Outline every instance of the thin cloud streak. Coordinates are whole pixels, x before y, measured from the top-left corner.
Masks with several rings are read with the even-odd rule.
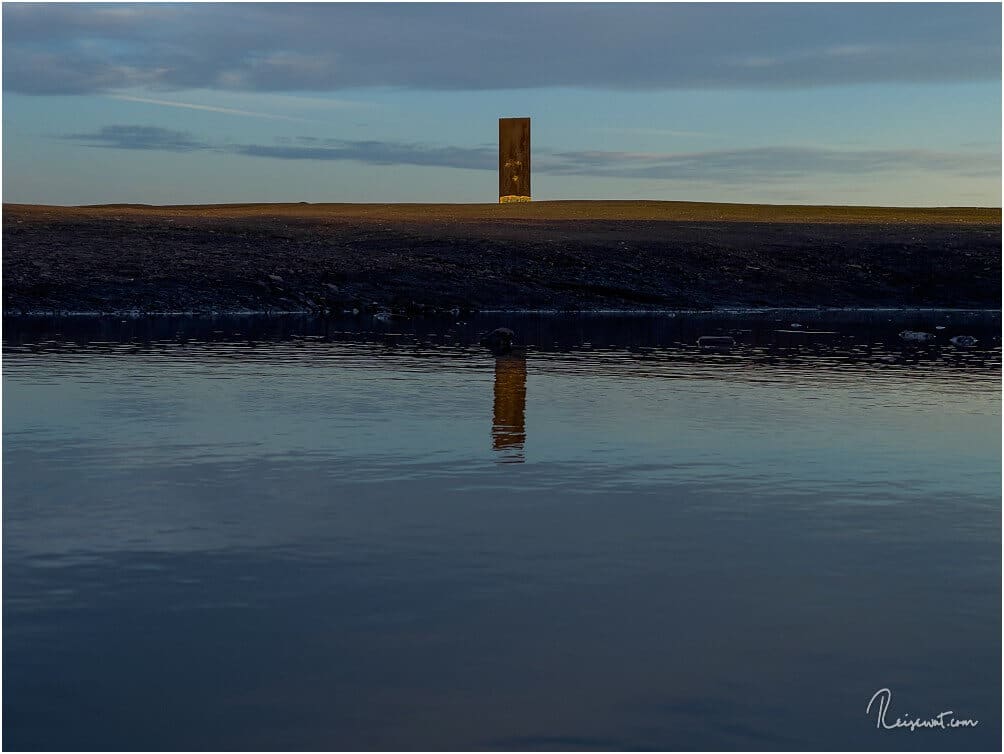
[[[482,170],[495,169],[497,165],[497,152],[491,147],[454,147],[368,140],[360,141],[298,137],[295,144],[259,145],[239,145],[232,148],[233,152],[247,156],[289,160],[339,161],[347,160],[374,165],[404,165]]]
[[[776,146],[667,154],[588,150],[571,151],[543,148],[535,149],[534,170],[537,174],[669,180],[732,182],[781,181],[821,175],[856,175],[923,172],[968,177],[1001,177],[1001,155],[993,152],[953,152],[918,149],[885,149],[849,150],[815,147],[784,147]],[[59,137],[89,147],[180,152],[206,150],[258,158],[312,161],[349,161],[378,166],[400,165],[481,170],[496,170],[498,157],[493,146],[458,147],[372,140],[345,140],[304,136],[280,140],[274,144],[215,144],[185,132],[151,126],[111,125],[92,133],[69,134]]]
[[[271,113],[267,113],[199,104],[126,95],[112,94],[107,96],[112,99],[124,101],[211,112],[240,116],[267,119],[300,122],[317,122],[308,119]]]
[[[153,126],[131,125],[111,125],[103,127],[96,132],[67,134],[57,138],[76,143],[82,146],[113,149],[185,152],[214,149],[209,143],[196,138],[190,133]]]
[[[782,180],[820,175],[864,175],[878,173],[922,171],[963,176],[1001,176],[1001,158],[999,153],[952,152],[920,149],[877,149],[851,150],[814,147],[767,147],[667,154],[656,154],[603,151],[564,151],[547,153],[536,164],[542,172],[559,175],[579,175],[672,180],[728,179],[733,180]]]
[[[590,130],[601,132],[610,133],[620,133],[641,136],[655,136],[662,137],[666,136],[681,137],[694,137],[709,138],[717,136],[716,134],[700,131],[642,127],[597,127]]]

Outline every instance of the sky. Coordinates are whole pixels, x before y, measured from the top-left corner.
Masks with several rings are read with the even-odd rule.
[[[498,117],[532,117],[533,199],[620,199],[910,206],[1001,206],[1001,4],[803,4],[799,3],[503,4],[256,4],[51,4],[3,3],[3,201],[68,205],[125,202],[160,204],[251,202],[496,202]]]

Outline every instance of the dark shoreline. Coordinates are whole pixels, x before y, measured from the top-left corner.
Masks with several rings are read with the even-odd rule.
[[[702,310],[732,307],[866,307],[999,309],[1001,305],[1001,210],[885,210],[870,208],[779,208],[738,205],[693,205],[666,203],[548,202],[527,205],[237,205],[226,207],[125,207],[68,208],[4,205],[3,314],[39,313],[280,312],[334,313],[387,311],[413,315],[482,310]]]

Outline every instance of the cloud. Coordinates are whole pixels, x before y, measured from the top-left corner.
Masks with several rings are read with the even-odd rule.
[[[134,150],[146,150],[180,152],[208,149],[213,147],[207,142],[198,140],[189,133],[152,126],[130,125],[111,125],[103,127],[96,132],[88,133],[67,134],[60,138],[78,143],[84,146]]]
[[[4,4],[3,85],[7,91],[34,94],[84,94],[138,87],[167,90],[196,88],[280,92],[330,91],[359,87],[399,87],[430,90],[482,90],[560,86],[629,89],[794,87],[879,82],[1000,81],[1001,11],[996,4],[524,4],[114,4]]]
[[[241,145],[234,147],[232,151],[246,156],[293,160],[317,160],[330,161],[349,160],[375,165],[408,165],[476,169],[496,169],[498,164],[497,152],[493,149],[482,147],[441,147],[418,144],[372,141],[321,140],[310,137],[300,137],[299,143],[290,145]]]
[[[1000,176],[1000,155],[989,153],[951,152],[917,149],[883,149],[849,150],[814,147],[768,147],[666,154],[631,153],[608,151],[564,151],[545,154],[534,167],[550,174],[686,180],[782,180],[820,175],[864,175],[878,173],[918,171],[970,176]]]
[[[767,147],[675,153],[643,153],[595,150],[572,151],[536,148],[533,157],[533,171],[538,174],[722,182],[779,181],[823,175],[853,176],[880,173],[908,173],[923,172],[962,176],[1000,176],[1000,153],[967,151],[952,152],[917,149],[877,149],[853,150],[818,147]],[[138,150],[182,151],[209,150],[256,158],[315,161],[350,161],[379,166],[403,165],[484,170],[496,170],[498,162],[494,146],[458,147],[372,140],[346,140],[308,136],[277,139],[275,144],[215,144],[188,133],[151,126],[111,125],[92,133],[77,133],[60,137],[86,146]]]

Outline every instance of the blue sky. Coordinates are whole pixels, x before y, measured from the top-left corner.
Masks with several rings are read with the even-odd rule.
[[[9,202],[76,204],[112,202],[177,203],[268,201],[495,201],[497,117],[532,116],[533,192],[536,199],[609,198],[782,203],[1001,206],[1001,6],[997,4],[619,4],[298,5],[294,4],[7,4],[3,6],[3,199]]]

